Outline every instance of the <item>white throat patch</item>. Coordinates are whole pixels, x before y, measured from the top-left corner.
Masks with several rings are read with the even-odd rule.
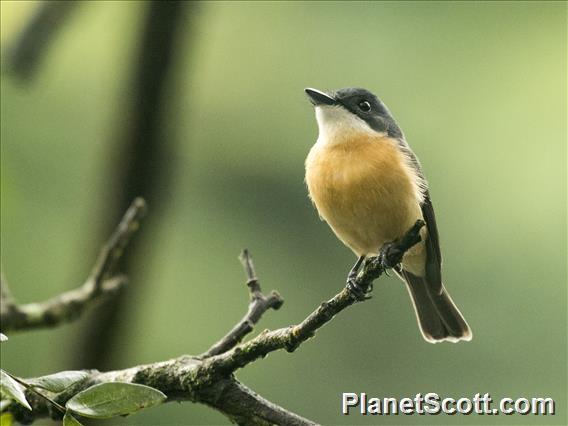
[[[347,138],[352,133],[368,133],[376,136],[380,134],[374,130],[363,120],[343,107],[335,105],[318,105],[315,109],[318,126],[319,130],[318,143],[325,144],[336,143]]]

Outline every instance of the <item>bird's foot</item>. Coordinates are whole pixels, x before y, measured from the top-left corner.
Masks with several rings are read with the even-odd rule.
[[[393,268],[397,265],[401,263],[405,252],[400,246],[398,239],[397,241],[386,243],[382,246],[377,257],[377,261],[384,269],[385,274],[389,268]]]
[[[350,293],[353,298],[357,301],[364,301],[369,299],[373,297],[369,294],[372,290],[372,285],[364,287],[357,283],[356,279],[348,278],[346,288]]]
[[[388,275],[388,269],[393,269],[400,274],[401,270],[401,264],[404,254],[413,246],[421,241],[420,231],[425,225],[424,220],[417,220],[413,226],[400,238],[396,240],[385,244],[381,247],[377,256],[371,257],[366,260],[364,256],[360,257],[355,264],[348,275],[346,287],[353,299],[357,301],[363,301],[371,298],[370,293],[373,288],[372,281],[380,276],[384,273]],[[365,260],[364,272],[359,277],[359,270]]]
[[[364,256],[360,256],[357,261],[349,273],[347,278],[347,282],[346,287],[349,292],[354,299],[358,301],[362,301],[370,299],[372,297],[368,294],[372,291],[372,284],[366,285],[364,286],[359,284],[357,280],[357,276],[360,268],[365,258]]]
[[[405,235],[401,238],[383,245],[379,251],[379,254],[376,261],[384,268],[385,274],[388,269],[398,268],[396,267],[402,262],[404,254],[414,245],[421,241],[420,230],[425,226],[425,222],[421,220],[417,220],[413,227],[409,229]]]

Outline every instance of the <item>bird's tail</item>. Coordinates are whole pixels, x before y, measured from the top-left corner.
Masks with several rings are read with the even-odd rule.
[[[436,343],[442,341],[458,342],[459,341],[470,341],[472,338],[472,333],[467,323],[447,292],[443,285],[433,286],[428,283],[426,278],[417,276],[403,269],[400,273],[401,278],[406,282],[408,291],[412,299],[416,315],[423,336],[429,343]],[[440,290],[433,290],[437,287]]]

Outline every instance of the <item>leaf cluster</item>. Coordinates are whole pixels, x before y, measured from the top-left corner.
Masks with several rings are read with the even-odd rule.
[[[165,394],[154,388],[140,384],[113,382],[96,384],[78,393],[66,402],[65,407],[61,406],[50,398],[49,393],[59,393],[77,383],[87,379],[90,374],[84,371],[67,371],[25,380],[0,369],[0,394],[1,398],[0,411],[4,412],[10,404],[16,403],[29,410],[33,410],[26,397],[26,391],[33,393],[46,400],[56,409],[63,413],[63,426],[80,426],[81,424],[77,417],[84,417],[104,419],[113,417],[130,415],[142,409],[158,405],[164,402],[167,398]],[[0,418],[0,426],[9,426],[13,424],[13,418],[11,413],[4,413]],[[8,339],[2,335],[2,342]]]

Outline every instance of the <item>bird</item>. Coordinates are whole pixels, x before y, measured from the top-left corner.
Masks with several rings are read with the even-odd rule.
[[[367,89],[350,87],[327,92],[307,87],[305,92],[314,107],[319,133],[316,141],[309,151],[305,163],[305,179],[310,197],[320,216],[327,223],[338,238],[355,253],[358,259],[349,275],[347,288],[358,298],[362,296],[353,284],[353,278],[365,259],[379,255],[380,248],[399,239],[418,221],[423,220],[425,225],[420,231],[421,241],[406,251],[400,263],[393,268],[397,276],[405,283],[413,305],[419,328],[424,339],[429,343],[470,341],[472,337],[471,329],[444,286],[441,271],[442,259],[436,220],[427,182],[420,163],[407,142],[403,133],[386,105]]]

